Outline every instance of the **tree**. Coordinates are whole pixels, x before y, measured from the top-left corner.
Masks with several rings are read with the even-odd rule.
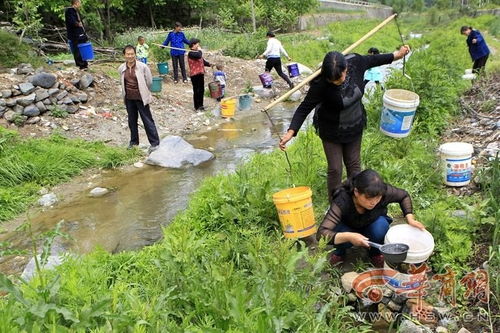
[[[36,0],[13,0],[12,4],[14,8],[14,14],[13,21],[21,30],[20,38],[19,43],[21,43],[25,35],[28,34],[32,37],[37,38],[39,32],[42,27],[42,18],[38,11],[38,7],[40,6],[40,2]]]

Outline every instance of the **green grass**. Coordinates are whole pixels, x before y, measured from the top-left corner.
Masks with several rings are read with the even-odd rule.
[[[0,49],[0,69],[4,68],[14,67],[21,63],[30,63],[34,66],[38,66],[42,64],[43,60],[39,58],[30,46],[24,43],[19,44],[19,39],[16,35],[12,34],[0,29],[0,45],[3,45]]]
[[[23,140],[15,132],[6,130],[0,127],[0,221],[9,220],[28,208],[38,196],[37,191],[43,186],[51,186],[68,181],[73,177],[81,173],[84,169],[93,168],[111,168],[130,163],[137,155],[137,151],[128,151],[123,148],[110,147],[100,142],[87,142],[83,140],[70,140],[57,135],[44,139],[33,139]]]

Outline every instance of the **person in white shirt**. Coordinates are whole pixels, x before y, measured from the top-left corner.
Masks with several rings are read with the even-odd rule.
[[[266,57],[267,59],[265,67],[265,72],[270,72],[274,68],[280,77],[284,79],[292,89],[294,87],[293,83],[287,75],[283,73],[282,69],[281,58],[281,54],[285,55],[290,62],[291,60],[286,51],[279,40],[275,38],[275,34],[271,31],[268,31],[266,35],[268,39],[266,51],[259,57],[262,58]]]

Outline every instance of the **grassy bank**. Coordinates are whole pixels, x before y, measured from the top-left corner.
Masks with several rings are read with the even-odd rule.
[[[123,148],[110,147],[101,142],[89,142],[82,140],[75,140],[67,139],[59,135],[54,135],[48,138],[38,139],[22,139],[16,132],[7,130],[0,127],[0,222],[11,219],[25,210],[39,197],[38,192],[44,186],[48,187],[65,182],[89,168],[112,168],[129,163],[137,156],[138,152],[134,150],[128,151]]]
[[[7,32],[0,29],[0,45],[3,45],[0,49],[0,69],[4,69],[17,66],[20,63],[30,63],[34,66],[39,66],[44,62],[36,54],[30,46],[24,43],[19,44],[19,38],[15,35]]]
[[[165,231],[165,240],[138,252],[126,252],[114,256],[101,250],[82,258],[72,258],[53,272],[47,272],[28,284],[15,285],[0,275],[0,288],[9,292],[8,296],[0,300],[0,331],[25,331],[163,332],[366,332],[369,326],[357,322],[351,314],[346,298],[341,295],[338,279],[325,280],[320,273],[329,269],[325,263],[324,253],[310,254],[282,238],[271,194],[292,184],[286,173],[286,163],[282,152],[277,151],[264,155],[257,155],[233,174],[208,178],[193,196],[188,207]],[[435,272],[441,272],[445,265],[451,265],[461,273],[471,268],[466,266],[474,236],[481,222],[481,197],[459,198],[448,194],[442,183],[436,150],[442,131],[457,114],[457,98],[469,85],[459,78],[469,63],[463,39],[457,32],[458,20],[427,34],[425,40],[431,44],[429,49],[414,53],[408,65],[408,73],[413,79],[414,90],[420,95],[421,102],[412,134],[407,138],[395,141],[378,132],[382,91],[377,91],[367,106],[368,124],[363,143],[363,166],[379,170],[388,182],[408,190],[412,195],[418,219],[425,223],[436,239],[436,252],[431,259]],[[311,131],[303,132],[289,151],[293,166],[294,183],[313,187],[316,214],[319,222],[326,207],[325,162],[319,138]],[[387,87],[410,88],[410,82],[397,73],[387,83]],[[354,23],[348,22],[334,27],[336,35],[349,36]],[[474,218],[468,219],[453,217],[449,212],[466,206]],[[371,39],[370,44],[392,48],[385,35]],[[336,40],[335,48],[342,49],[351,43],[351,37]],[[303,61],[297,53],[296,60]]]

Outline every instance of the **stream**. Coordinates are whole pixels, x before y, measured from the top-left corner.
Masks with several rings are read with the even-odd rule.
[[[275,150],[278,140],[276,134],[271,132],[272,128],[266,114],[255,110],[238,112],[234,120],[223,120],[209,131],[196,133],[183,137],[196,148],[204,149],[213,148],[216,158],[199,166],[180,169],[169,169],[146,165],[141,168],[127,168],[104,172],[92,185],[107,188],[113,190],[103,197],[95,198],[89,196],[89,188],[83,186],[70,198],[58,203],[52,208],[34,213],[30,218],[34,234],[39,234],[54,228],[58,222],[63,221],[61,230],[70,236],[70,240],[57,240],[52,252],[69,252],[81,254],[87,253],[98,247],[113,253],[128,250],[135,250],[156,242],[162,238],[162,227],[166,226],[179,212],[186,208],[190,194],[196,190],[203,179],[221,172],[232,172],[254,153]],[[270,113],[277,130],[281,133],[285,132],[293,114],[296,105],[288,103],[275,108]],[[0,271],[7,274],[21,273],[29,257],[23,256],[7,256],[0,259]],[[6,242],[16,249],[29,249],[30,242],[25,232],[11,231],[0,234],[0,242]]]

